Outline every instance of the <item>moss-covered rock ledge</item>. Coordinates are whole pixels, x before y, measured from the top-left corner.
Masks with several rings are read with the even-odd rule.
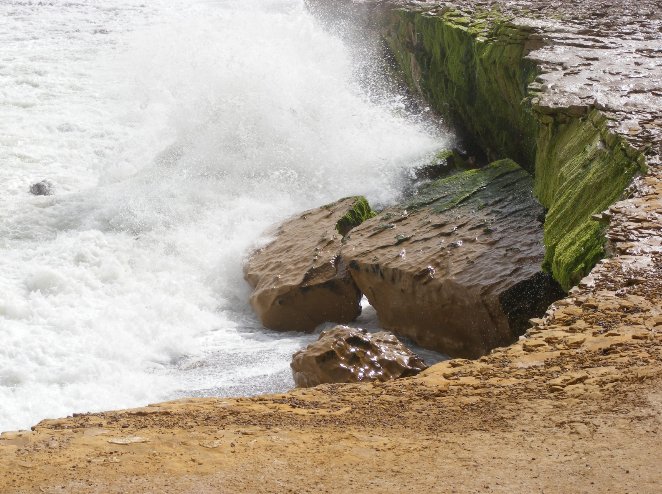
[[[642,1],[638,16],[633,17],[626,2],[615,2],[609,16],[595,16],[597,6],[589,2],[550,5],[541,1],[508,2],[448,1],[405,3],[391,0],[387,2],[358,2],[376,30],[385,39],[408,85],[491,159],[513,158],[535,174],[535,194],[548,211],[545,223],[546,267],[566,290],[578,282],[605,253],[605,226],[599,214],[623,196],[634,176],[645,171],[646,162],[659,161],[659,147],[655,150],[649,143],[660,141],[659,80],[645,75],[650,62],[651,39],[656,37],[656,2]],[[358,17],[361,11],[355,4],[351,14]],[[614,24],[614,19],[623,19],[623,25]]]
[[[548,105],[542,93],[548,89],[539,77],[545,69],[531,55],[531,49],[543,42],[534,27],[513,22],[513,18],[496,9],[488,11],[475,10],[470,16],[452,7],[444,6],[430,10],[393,10],[386,14],[383,33],[410,85],[422,94],[431,105],[471,137],[492,158],[514,157],[535,173],[535,191],[539,200],[549,210],[545,222],[546,266],[565,289],[569,289],[583,277],[605,253],[605,225],[594,217],[617,201],[636,174],[643,171],[645,161],[642,153],[608,128],[606,116],[592,104]]]

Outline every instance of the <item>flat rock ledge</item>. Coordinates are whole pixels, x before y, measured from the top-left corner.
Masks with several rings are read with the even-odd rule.
[[[373,333],[369,333],[361,329],[344,326],[337,326],[321,333],[318,340],[293,355],[291,366],[296,387],[311,387],[326,383],[342,383],[384,381],[416,375],[427,368],[423,360],[411,351],[392,334],[384,331]]]
[[[349,197],[325,206],[304,212],[280,225],[272,235],[275,239],[264,247],[253,252],[244,266],[245,278],[254,290],[249,301],[265,327],[285,331],[310,331],[323,322],[345,323],[353,321],[361,312],[360,302],[361,294],[351,277],[339,254],[343,234],[372,212],[363,197]]]
[[[511,160],[500,160],[482,169],[465,171],[430,183],[408,202],[386,210],[353,229],[345,239],[341,252],[342,257],[356,283],[376,310],[382,327],[412,340],[421,346],[455,357],[477,358],[496,347],[510,344],[529,327],[529,319],[544,312],[551,302],[562,297],[564,292],[541,268],[544,256],[543,233],[540,217],[544,215],[543,207],[533,198],[533,178]]]

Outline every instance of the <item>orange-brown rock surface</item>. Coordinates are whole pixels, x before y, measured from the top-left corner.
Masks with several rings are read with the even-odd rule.
[[[530,317],[541,314],[552,301],[562,296],[562,292],[541,270],[544,250],[540,217],[544,208],[532,197],[532,177],[511,160],[502,160],[480,170],[471,170],[431,183],[409,202],[386,210],[354,229],[345,240],[341,253],[355,281],[377,311],[381,325],[387,329],[410,338],[420,345],[452,356],[477,357],[496,347],[511,343],[526,329]]]
[[[321,333],[318,340],[293,355],[291,366],[295,383],[299,387],[311,387],[326,383],[341,383],[383,381],[413,376],[427,368],[423,360],[411,351],[392,334],[387,332],[368,333],[364,330],[345,326],[337,326]]]
[[[353,321],[360,313],[360,292],[351,278],[339,254],[342,236],[339,230],[345,232],[361,219],[361,213],[367,214],[371,211],[362,197],[350,197],[322,207],[307,211],[279,226],[273,235],[275,239],[264,247],[253,252],[244,267],[245,278],[254,289],[249,301],[263,323],[269,329],[282,330],[311,331],[319,324],[325,322],[343,323]]]

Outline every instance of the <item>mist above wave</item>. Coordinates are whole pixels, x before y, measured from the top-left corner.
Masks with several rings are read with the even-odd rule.
[[[48,70],[36,58],[30,70],[47,70],[41,91],[51,92],[37,100],[32,129],[7,130],[9,137],[0,147],[13,192],[0,200],[0,430],[24,427],[45,416],[136,405],[180,395],[281,390],[291,385],[288,356],[302,344],[299,336],[263,332],[247,307],[247,289],[240,273],[244,254],[270,225],[306,208],[352,194],[364,194],[374,203],[390,203],[399,193],[403,171],[424,161],[440,146],[441,136],[410,114],[396,95],[376,101],[367,95],[354,76],[355,61],[349,48],[314,22],[299,1],[249,2],[154,2],[148,7],[126,2],[81,3],[58,12],[59,22],[70,23],[73,33],[83,16],[105,32],[108,43],[96,43],[96,37],[68,35],[49,37],[38,50],[46,59],[51,53],[65,69],[57,77],[68,77],[80,90],[68,92],[48,80]],[[59,192],[55,196],[29,197],[29,180],[56,177]],[[40,16],[52,15],[33,9],[22,13],[24,27],[39,39]],[[25,99],[21,71],[9,72],[9,91]],[[33,147],[29,177],[17,141],[29,140]],[[0,111],[21,116],[28,109],[3,105]],[[11,33],[0,33],[5,51],[12,51]]]

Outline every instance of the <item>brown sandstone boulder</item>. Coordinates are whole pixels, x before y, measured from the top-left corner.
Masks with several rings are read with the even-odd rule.
[[[541,272],[544,251],[541,219],[545,212],[532,195],[532,177],[511,160],[501,160],[482,169],[463,172],[431,183],[406,204],[386,210],[352,230],[343,243],[342,256],[358,286],[376,310],[382,327],[410,338],[421,346],[457,357],[475,358],[487,353],[490,349],[512,343],[528,327],[528,319],[542,313],[551,302],[564,294],[549,275]]]
[[[337,326],[329,330],[322,332],[318,340],[307,347],[294,354],[291,366],[295,383],[299,387],[310,387],[325,383],[337,383],[383,381],[415,375],[427,368],[426,364],[406,347],[392,334],[387,332],[367,333],[365,330],[343,326]]]
[[[365,199],[361,197],[350,197],[322,207],[307,211],[279,226],[273,235],[275,239],[268,245],[252,253],[244,268],[245,278],[254,290],[250,298],[250,303],[264,325],[270,329],[281,330],[311,331],[322,322],[351,322],[361,313],[360,302],[361,294],[351,277],[339,255],[342,235],[364,219],[373,215]]]

